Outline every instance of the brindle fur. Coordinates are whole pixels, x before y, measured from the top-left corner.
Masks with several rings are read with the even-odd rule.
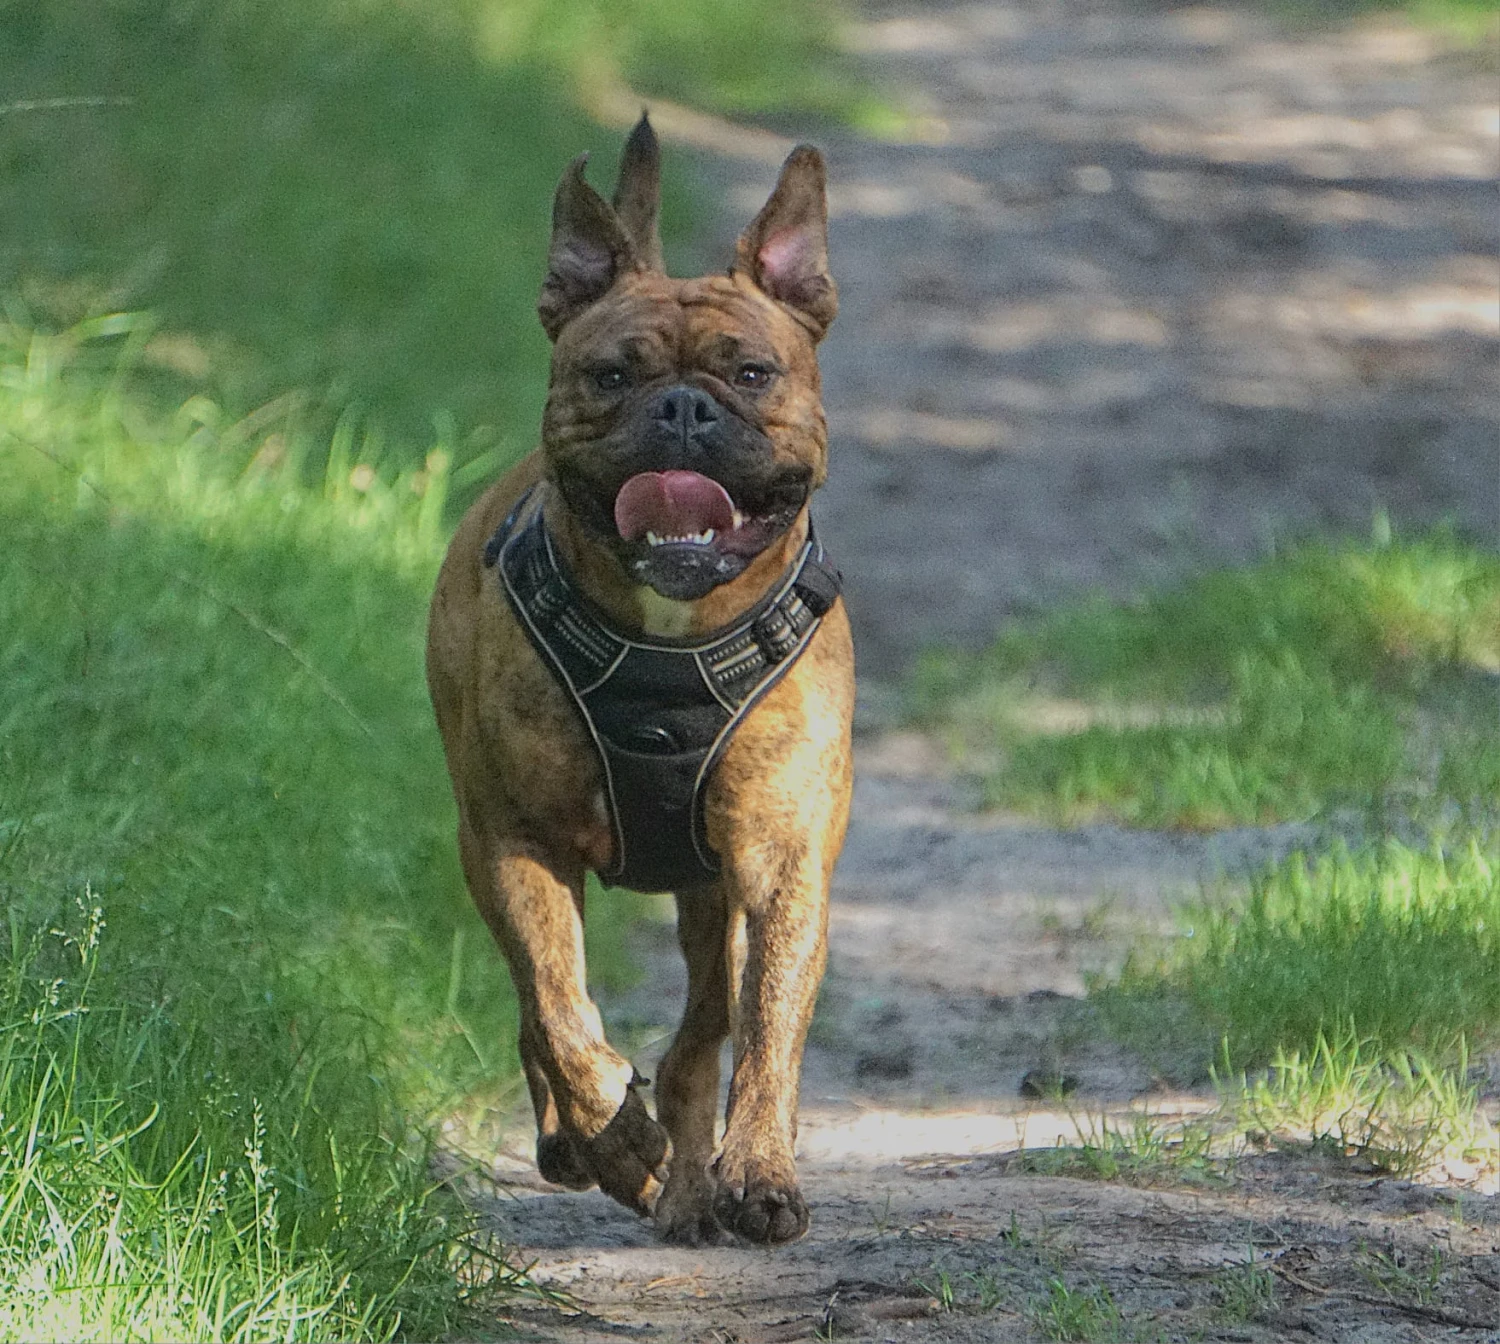
[[[823,167],[817,152],[804,146],[788,158],[773,196],[742,238],[731,273],[679,281],[661,272],[656,234],[656,144],[644,120],[628,144],[613,208],[592,193],[575,162],[558,188],[549,275],[539,308],[555,344],[541,448],[496,482],[463,518],[439,577],[429,621],[428,679],[459,809],[459,845],[467,883],[510,966],[521,1006],[520,1050],[538,1125],[537,1165],[547,1179],[577,1189],[596,1184],[679,1242],[715,1242],[730,1233],[765,1245],[793,1240],[809,1225],[793,1162],[802,1048],[825,963],[828,882],[844,836],[851,786],[852,644],[842,603],[829,612],[803,656],[742,722],[711,779],[705,803],[706,835],[723,862],[719,879],[676,895],[679,939],[690,977],[684,1019],[656,1077],[657,1123],[636,1094],[632,1064],[610,1046],[586,988],[583,937],[585,872],[607,865],[612,851],[596,754],[572,706],[521,630],[481,555],[487,540],[525,489],[541,481],[548,527],[588,597],[622,630],[662,634],[662,606],[676,608],[673,634],[714,630],[753,605],[796,556],[808,532],[805,503],[786,532],[734,579],[695,602],[672,604],[633,583],[609,538],[568,507],[557,479],[590,480],[604,439],[619,425],[584,382],[589,363],[628,335],[648,344],[657,380],[702,380],[719,387],[725,336],[770,353],[784,371],[756,408],[776,470],[822,483],[827,448],[815,349],[837,306],[827,271]],[[732,1032],[734,1067],[723,1140],[715,1145],[720,1045]]]

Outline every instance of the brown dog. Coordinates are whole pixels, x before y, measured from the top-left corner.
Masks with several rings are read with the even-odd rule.
[[[644,116],[627,144],[612,206],[585,183],[582,157],[567,169],[556,194],[548,272],[537,307],[554,347],[541,447],[492,486],[461,522],[438,581],[430,618],[427,675],[458,804],[461,858],[471,893],[509,962],[521,1006],[520,1050],[538,1124],[537,1165],[548,1180],[580,1190],[595,1184],[681,1242],[719,1241],[726,1231],[765,1245],[796,1239],[809,1225],[793,1159],[802,1048],[825,963],[828,888],[849,808],[853,660],[847,620],[810,533],[808,498],[825,477],[827,443],[815,349],[837,310],[827,266],[823,161],[810,146],[793,151],[766,206],[741,236],[730,272],[679,281],[664,274],[657,231],[658,149]],[[584,879],[589,870],[631,886],[671,873],[689,982],[684,1019],[656,1080],[659,1125],[638,1097],[634,1068],[608,1044],[586,986],[583,945]],[[761,668],[753,696],[716,692],[695,711],[733,718],[682,793],[649,759],[652,734],[671,739],[674,709],[642,730],[615,702],[585,711],[578,660],[675,659],[731,634],[692,664],[721,691],[741,665]],[[734,1068],[723,1142],[715,1144],[720,1045],[733,1031]],[[632,853],[656,863],[619,878],[627,832]]]

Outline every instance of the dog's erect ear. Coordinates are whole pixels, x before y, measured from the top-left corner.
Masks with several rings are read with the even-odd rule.
[[[658,224],[660,193],[660,152],[658,142],[645,110],[628,138],[622,151],[618,183],[613,199],[614,210],[633,244],[637,262],[644,269],[661,271],[663,266]]]
[[[765,293],[790,308],[819,341],[838,312],[836,288],[828,271],[825,172],[822,154],[810,145],[796,147],[784,164],[772,196],[738,240],[735,269],[749,276]]]
[[[634,246],[615,210],[596,193],[583,176],[587,154],[575,159],[565,172],[554,197],[552,234],[547,273],[537,304],[538,314],[549,337],[554,340],[569,320],[604,296],[622,272],[638,267]]]

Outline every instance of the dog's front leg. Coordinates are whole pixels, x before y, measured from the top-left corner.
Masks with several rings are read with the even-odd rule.
[[[810,1215],[797,1183],[793,1151],[796,1137],[799,1085],[803,1049],[826,959],[829,865],[806,853],[797,860],[775,864],[775,881],[755,881],[747,891],[743,883],[744,959],[735,1025],[735,1063],[729,1098],[726,1131],[715,1172],[718,1182],[714,1213],[724,1227],[755,1243],[776,1244],[794,1240],[807,1232]]]
[[[605,1040],[600,1014],[586,991],[582,911],[582,871],[564,877],[532,852],[499,844],[483,868],[483,883],[474,894],[509,963],[520,1005],[522,1055],[537,1112],[539,1168],[577,1186],[591,1176],[608,1195],[643,1215],[649,1212],[659,1189],[659,1170],[668,1150],[666,1132],[652,1119],[633,1088],[634,1070]]]
[[[658,1066],[655,1091],[658,1113],[672,1140],[670,1176],[655,1210],[656,1222],[667,1240],[687,1244],[717,1243],[725,1238],[714,1215],[714,1185],[708,1169],[714,1153],[719,1090],[721,1046],[730,1029],[730,968],[729,925],[725,893],[719,886],[677,894],[679,941],[688,969],[688,992],[682,1022],[672,1045]]]

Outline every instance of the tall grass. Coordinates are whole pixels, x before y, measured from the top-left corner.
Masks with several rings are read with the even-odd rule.
[[[1183,911],[1181,933],[1158,954],[1133,954],[1116,983],[1096,990],[1096,998],[1116,1030],[1143,1047],[1167,1039],[1162,1023],[1177,1023],[1175,1050],[1187,1035],[1198,1067],[1225,1053],[1234,1068],[1256,1068],[1270,1063],[1279,1051],[1312,1056],[1319,1042],[1352,1033],[1377,1052],[1413,1048],[1435,1061],[1458,1059],[1468,1047],[1500,1042],[1500,847],[1472,835],[1462,842],[1418,851],[1393,840],[1361,853],[1340,849],[1313,857],[1295,856],[1254,877],[1243,899],[1203,903]]]
[[[514,1002],[506,975],[463,889],[452,845],[452,806],[420,673],[426,599],[440,554],[449,451],[439,444],[411,467],[373,461],[379,443],[348,417],[327,447],[285,419],[235,420],[202,396],[163,416],[135,395],[129,367],[150,325],[122,315],[51,336],[0,324],[0,799],[0,897],[8,916],[0,981],[0,1281],[17,1285],[0,1314],[0,1338],[434,1338],[455,1327],[464,1306],[457,1273],[468,1216],[428,1180],[424,1121],[459,1095],[513,1079]],[[604,977],[624,975],[613,920],[590,947]],[[310,451],[327,465],[320,482],[304,485]]]
[[[0,1282],[0,1338],[23,1340],[294,1340],[387,1338],[398,1330],[426,1338],[453,1325],[461,1302],[452,1264],[467,1220],[459,1206],[438,1196],[426,1176],[421,1149],[401,1146],[402,1123],[389,1095],[369,1072],[360,1070],[361,1038],[330,1019],[299,1041],[287,1012],[247,995],[237,1003],[140,986],[128,964],[113,963],[102,909],[85,889],[73,918],[49,929],[13,912],[0,977]]]
[[[171,952],[172,970],[213,980],[226,960],[279,977],[411,1037],[412,1059],[489,1070],[509,1049],[511,1003],[483,939],[467,938],[456,1004],[476,1030],[466,1032],[447,1012],[454,932],[479,926],[468,910],[452,849],[450,801],[420,672],[426,598],[440,553],[444,450],[435,449],[420,468],[380,475],[355,434],[336,434],[324,480],[312,490],[300,485],[295,440],[268,424],[250,438],[202,398],[159,420],[91,369],[66,338],[0,331],[0,450],[7,464],[0,487],[0,610],[5,808],[26,829],[16,856],[34,881],[89,879],[108,908],[125,885],[132,895],[110,922],[146,971],[164,960],[150,931],[193,920]]]

